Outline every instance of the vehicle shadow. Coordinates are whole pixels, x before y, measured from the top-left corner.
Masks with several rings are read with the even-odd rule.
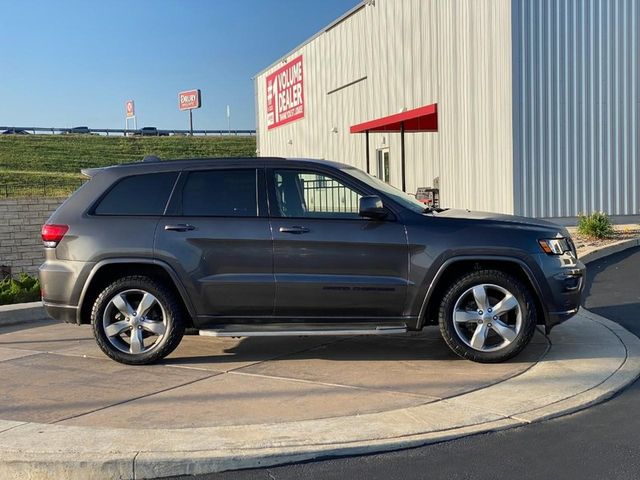
[[[0,324],[0,335],[8,333],[11,333],[23,330],[31,329],[40,327],[44,327],[53,325],[62,324],[62,322],[49,318],[41,318],[32,321],[24,322],[20,321],[15,323],[5,324]]]
[[[432,335],[415,334],[406,336],[346,337],[270,337],[249,337],[237,339],[227,339],[213,343],[204,337],[194,338],[190,346],[188,340],[172,357],[165,359],[163,363],[169,365],[223,364],[240,362],[247,363],[277,360],[321,360],[335,362],[453,362],[467,365],[467,368],[480,369],[497,369],[498,367],[466,361],[451,351],[443,340]],[[501,365],[536,362],[547,349],[547,342],[538,334],[536,339],[519,356]]]

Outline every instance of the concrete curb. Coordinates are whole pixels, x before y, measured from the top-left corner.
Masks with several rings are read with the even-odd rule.
[[[610,245],[594,249],[590,251],[581,258],[582,262],[586,264],[598,260],[602,258],[640,245],[640,238],[636,238],[634,239],[624,240]]]
[[[49,478],[57,476],[67,478],[145,478],[206,473],[237,469],[262,467],[323,457],[388,451],[443,441],[479,433],[515,427],[571,413],[607,398],[636,379],[640,373],[640,340],[617,324],[586,311],[573,321],[559,327],[547,356],[522,374],[487,388],[437,402],[379,413],[274,424],[246,425],[177,429],[126,429],[79,427],[6,421],[0,421],[0,478]]]
[[[6,326],[35,321],[40,319],[47,318],[43,305],[41,301],[33,302],[17,304],[5,305],[0,306],[0,326]]]

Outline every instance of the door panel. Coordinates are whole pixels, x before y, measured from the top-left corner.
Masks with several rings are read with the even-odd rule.
[[[274,271],[276,282],[276,315],[291,317],[398,317],[402,315],[406,293],[408,273],[408,250],[404,225],[394,221],[374,221],[358,217],[358,200],[364,193],[326,173],[288,169],[268,171],[272,216],[271,220],[274,242]]]
[[[364,220],[286,219],[272,219],[274,235],[274,268],[277,287],[276,292],[276,314],[287,316],[339,316],[362,317],[394,317],[402,314],[406,292],[408,261],[406,239],[403,226],[394,222],[376,222]],[[298,234],[280,232],[281,227],[303,226],[309,232]]]
[[[203,171],[183,172],[169,209],[172,214],[162,218],[157,227],[155,247],[155,258],[166,261],[174,268],[185,283],[203,325],[207,317],[230,316],[261,316],[273,314],[275,294],[275,281],[273,273],[273,242],[269,220],[266,215],[266,200],[264,182],[264,170],[248,169],[222,169]]]
[[[268,218],[164,217],[158,225],[155,252],[157,258],[170,264],[188,284],[189,292],[199,315],[223,316],[228,315],[272,315],[275,291],[272,258],[272,240]],[[187,231],[165,230],[166,225],[172,226],[178,224],[187,224],[196,228]]]

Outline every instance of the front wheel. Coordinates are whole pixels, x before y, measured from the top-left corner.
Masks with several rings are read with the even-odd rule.
[[[441,333],[448,346],[459,356],[476,362],[493,363],[501,362],[512,358],[525,348],[533,336],[537,322],[535,303],[529,289],[517,278],[497,270],[479,270],[460,277],[449,287],[441,303],[439,313],[439,324]]]
[[[147,276],[129,276],[118,279],[105,288],[97,298],[93,306],[91,318],[95,337],[98,345],[105,354],[120,363],[138,365],[156,362],[171,353],[179,344],[184,334],[185,326],[183,310],[175,294],[161,283]]]

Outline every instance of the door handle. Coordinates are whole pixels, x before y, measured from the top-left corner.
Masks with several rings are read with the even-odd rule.
[[[279,232],[284,233],[301,234],[310,232],[309,228],[304,227],[300,226],[294,226],[290,227],[279,227]]]
[[[192,225],[188,224],[168,224],[170,225],[165,225],[164,230],[167,231],[174,231],[183,232],[188,231],[195,230],[196,227]]]

